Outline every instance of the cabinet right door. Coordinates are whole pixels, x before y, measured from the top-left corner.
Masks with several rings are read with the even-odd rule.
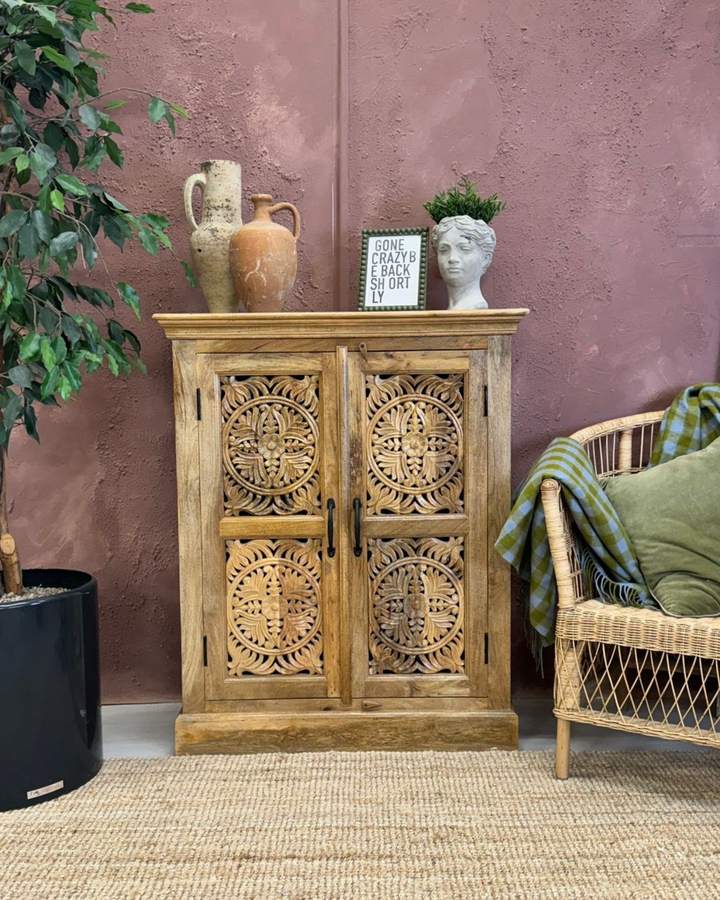
[[[487,503],[486,357],[483,350],[430,350],[413,352],[348,354],[349,499],[346,519],[350,528],[350,601],[353,606],[352,689],[355,697],[398,698],[487,697]]]

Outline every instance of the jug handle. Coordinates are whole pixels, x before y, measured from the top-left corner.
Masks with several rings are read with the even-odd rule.
[[[292,212],[294,223],[293,238],[297,240],[300,233],[301,221],[299,212],[295,206],[288,202],[280,202],[269,208],[267,212],[271,215],[279,211],[286,209]]]
[[[183,190],[183,195],[185,215],[192,232],[197,231],[199,226],[194,216],[192,205],[192,197],[195,186],[199,186],[204,190],[206,183],[206,176],[202,173],[195,173],[186,179]]]

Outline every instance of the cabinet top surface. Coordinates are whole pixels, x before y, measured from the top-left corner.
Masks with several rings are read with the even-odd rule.
[[[488,309],[467,311],[349,312],[298,312],[217,314],[211,313],[157,314],[153,317],[163,329],[167,338],[175,340],[235,339],[263,337],[291,338],[324,337],[339,338],[381,334],[385,336],[476,335],[514,334],[522,318],[529,313],[528,309]]]

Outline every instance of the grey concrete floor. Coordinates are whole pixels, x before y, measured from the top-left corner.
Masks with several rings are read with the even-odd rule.
[[[105,706],[102,711],[104,740],[104,753],[106,758],[149,758],[173,755],[173,739],[174,721],[180,709],[180,703]],[[691,744],[669,741],[589,726],[573,725],[572,750],[685,750],[690,752],[700,749]],[[519,747],[520,751],[553,749],[555,737],[555,720],[550,699],[517,699],[513,704],[519,718]]]

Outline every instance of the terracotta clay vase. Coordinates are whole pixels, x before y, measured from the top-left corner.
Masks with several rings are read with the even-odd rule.
[[[185,213],[191,232],[190,242],[192,266],[210,312],[217,313],[229,313],[237,311],[239,301],[234,289],[229,266],[229,242],[232,235],[242,223],[241,210],[241,166],[235,162],[223,160],[211,160],[201,163],[201,172],[191,175],[185,182],[183,193]],[[202,215],[200,225],[195,219],[192,207],[192,197],[195,187],[202,188]]]
[[[291,295],[296,276],[297,266],[296,242],[300,232],[300,216],[296,207],[289,203],[283,202],[272,205],[272,195],[257,194],[250,196],[254,206],[254,220],[235,230],[230,242],[230,268],[236,292],[249,312],[278,312],[283,310],[285,304]],[[271,216],[278,211],[286,209],[292,212],[294,221],[293,234],[286,228],[272,221]]]

